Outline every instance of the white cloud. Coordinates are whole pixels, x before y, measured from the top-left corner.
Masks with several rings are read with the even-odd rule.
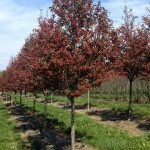
[[[103,2],[102,4],[110,13],[111,20],[112,18],[116,27],[117,26],[123,21],[121,19],[123,15],[123,10],[125,5],[127,5],[127,6],[129,9],[133,9],[133,13],[137,16],[139,17],[138,22],[139,20],[140,22],[140,17],[143,16],[146,12],[145,8],[148,7],[149,3],[149,1],[147,0],[108,0],[107,2]]]
[[[18,53],[24,42],[24,39],[31,33],[33,28],[37,27],[38,23],[37,22],[37,17],[39,16],[40,12],[39,5],[36,9],[36,7],[26,7],[22,5],[22,6],[16,3],[15,4],[15,0],[0,0],[0,70],[1,70],[5,69],[8,63],[11,56],[15,56]],[[125,4],[125,0],[107,0],[107,3],[106,1],[104,2],[102,1],[103,6],[110,11],[110,17],[114,20],[116,27],[119,23],[120,25],[122,14],[123,8]],[[126,0],[126,3],[128,7],[133,9],[135,15],[140,16],[144,14],[145,12],[145,7],[148,6],[148,0]],[[49,7],[46,5],[40,7],[44,9],[44,10],[48,10],[45,8]]]
[[[11,56],[14,56],[18,53],[24,42],[24,39],[31,33],[33,28],[37,27],[38,23],[37,22],[37,17],[39,16],[40,12],[40,10],[35,8],[26,8],[16,4],[16,3],[13,2],[13,0],[1,0],[0,3],[0,46],[0,70],[1,70],[5,69],[8,63]]]

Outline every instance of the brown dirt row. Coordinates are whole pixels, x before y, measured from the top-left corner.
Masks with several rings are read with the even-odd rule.
[[[125,113],[124,115],[123,113],[114,111],[108,108],[103,108],[91,107],[89,113],[87,110],[84,106],[78,105],[76,107],[76,112],[81,114],[89,116],[90,118],[99,123],[106,125],[115,127],[125,131],[132,135],[137,136],[142,136],[148,132],[146,131],[150,131],[150,118],[144,119],[133,117],[132,119],[128,119],[128,118]],[[64,103],[56,102],[53,103],[48,105],[52,105],[60,108],[69,109],[70,106],[68,105],[64,106]]]
[[[44,117],[38,114],[33,114],[33,112],[29,110],[27,110],[23,107],[17,106],[10,107],[9,103],[5,102],[5,106],[6,105],[11,116],[11,120],[14,120],[16,123],[16,127],[19,132],[20,135],[22,140],[22,150],[70,150],[70,136],[63,133],[62,132],[56,124],[51,121],[45,120]],[[80,139],[77,139],[76,144],[76,150],[94,150],[94,148],[90,147],[90,146],[80,142],[79,143]]]

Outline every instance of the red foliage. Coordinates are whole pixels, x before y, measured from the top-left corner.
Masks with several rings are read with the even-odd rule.
[[[149,50],[149,38],[147,30],[145,29],[143,25],[141,26],[137,26],[135,25],[135,21],[136,17],[132,14],[132,10],[128,10],[125,6],[124,12],[125,16],[124,17],[124,24],[118,29],[119,43],[118,45],[120,49],[120,56],[118,59],[118,63],[117,65],[119,73],[123,74],[124,75],[131,81],[134,81],[136,77],[137,78],[144,75],[144,71],[145,73],[147,69],[146,68],[148,62],[147,59],[147,54]]]

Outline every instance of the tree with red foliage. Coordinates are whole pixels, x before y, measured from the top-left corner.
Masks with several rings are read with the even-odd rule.
[[[29,48],[32,52],[30,59],[30,61],[31,67],[34,73],[33,74],[34,79],[38,80],[37,88],[38,87],[40,87],[40,89],[44,95],[44,113],[46,117],[47,103],[47,99],[48,93],[58,89],[58,83],[56,78],[54,77],[58,76],[55,74],[55,70],[54,71],[52,67],[50,67],[49,63],[51,59],[52,52],[50,51],[54,49],[54,44],[55,44],[54,40],[56,31],[54,30],[56,29],[54,20],[52,19],[48,19],[40,17],[39,22],[39,28],[34,30],[34,35],[35,33],[36,37],[34,41],[34,44]],[[57,74],[58,72],[56,70],[56,72]],[[54,85],[56,86],[53,86]]]
[[[5,75],[5,71],[2,71],[0,77],[0,91],[2,95],[3,95],[6,90],[5,91],[6,87],[6,84],[5,79],[6,81]]]
[[[133,15],[132,10],[127,11],[129,10],[127,8],[125,5],[124,12],[124,22],[118,30],[118,34],[119,40],[118,48],[120,49],[120,56],[118,59],[118,70],[120,73],[128,78],[130,84],[130,88],[129,95],[130,93],[129,100],[128,113],[130,114],[132,111],[131,105],[132,103],[132,87],[133,81],[137,78],[142,76],[146,70],[146,67],[148,62],[146,56],[147,52],[149,51],[148,47],[148,43],[149,37],[148,39],[148,34],[143,25],[139,26],[136,26],[135,23],[136,17]]]
[[[3,81],[3,85],[5,92],[12,92],[16,93],[18,91],[19,87],[17,81],[16,83],[16,78],[18,78],[18,76],[15,71],[15,67],[17,60],[16,58],[11,58],[11,59],[7,68],[5,72],[4,70],[3,78],[4,76]],[[11,102],[11,99],[10,100]]]
[[[109,65],[113,63],[117,49],[113,50],[115,42],[112,35],[114,34],[112,26],[111,21],[108,17],[107,11],[102,7],[100,3],[96,5],[92,5],[92,0],[82,0],[78,1],[72,0],[68,1],[64,0],[54,0],[53,6],[51,8],[54,18],[57,24],[57,28],[55,28],[55,34],[53,40],[54,48],[50,50],[50,55],[52,56],[49,62],[50,69],[54,69],[55,74],[59,83],[57,87],[59,86],[63,94],[67,96],[71,103],[71,144],[72,150],[76,149],[75,148],[75,98],[83,94],[86,90],[102,83],[109,75],[105,73],[110,69]]]
[[[145,29],[146,29],[148,33],[148,38],[149,39],[148,43],[149,41],[148,45],[148,49],[150,49],[150,8],[147,8],[147,15],[143,16],[144,26],[145,24]],[[150,78],[150,50],[148,51],[147,51],[146,55],[147,59],[149,62],[147,65],[147,71],[145,75],[146,77]]]
[[[24,78],[25,86],[25,95],[27,91],[28,92],[32,92],[34,96],[33,103],[33,112],[35,112],[35,108],[37,95],[37,92],[42,91],[44,90],[45,84],[45,80],[42,79],[40,75],[39,77],[40,74],[44,74],[44,72],[41,72],[42,68],[41,64],[38,63],[40,62],[36,59],[39,58],[37,54],[38,54],[35,49],[40,50],[40,47],[36,46],[38,45],[37,39],[38,40],[36,32],[34,31],[26,40],[26,41],[21,51],[20,56],[21,56],[21,60],[18,60],[20,64],[21,68],[20,72],[22,72],[22,77]],[[35,54],[36,52],[36,56]],[[22,65],[21,63],[22,61]]]

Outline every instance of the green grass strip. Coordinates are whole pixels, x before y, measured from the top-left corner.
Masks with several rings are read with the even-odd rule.
[[[128,109],[128,105],[127,103],[117,102],[100,101],[92,99],[90,101],[91,106],[97,107],[100,108],[108,108],[121,111],[124,111]],[[133,114],[134,114],[141,117],[148,116],[150,116],[150,104],[132,104]],[[54,101],[63,102],[68,101],[66,97],[62,96],[53,95],[52,98]],[[87,99],[82,97],[78,97],[80,98],[76,98],[76,104],[80,104],[82,105],[87,103]],[[50,97],[49,98],[50,100]]]
[[[1,98],[0,100],[0,150],[20,150],[21,148],[21,139],[19,135],[16,131],[16,123],[15,125],[14,121],[10,121],[10,116],[5,107],[4,104],[3,105]]]

